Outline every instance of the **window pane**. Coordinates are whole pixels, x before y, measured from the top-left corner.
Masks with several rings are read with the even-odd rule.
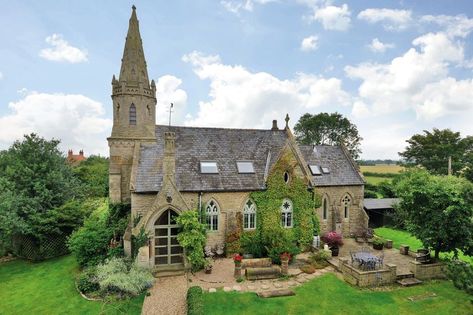
[[[239,173],[254,173],[254,167],[252,162],[243,161],[239,161],[238,163],[237,161],[237,168]]]
[[[285,226],[285,217],[286,213],[282,213],[281,216],[281,223],[284,228]]]
[[[159,238],[155,239],[155,245],[167,245],[168,241],[168,238],[166,237],[164,238]]]
[[[255,213],[251,213],[253,214],[250,214],[250,228],[254,229],[256,225],[255,223],[256,219],[255,221],[256,214]]]
[[[244,227],[245,229],[249,228],[248,216],[249,216],[248,214],[244,214]]]
[[[213,161],[208,161],[210,162],[200,162],[201,172],[202,173],[218,173],[217,163]]]
[[[168,257],[156,257],[155,260],[155,264],[167,264]]]
[[[164,247],[156,248],[156,255],[166,255],[168,254],[168,250],[167,246]]]
[[[183,251],[182,247],[178,246],[174,246],[176,247],[171,247],[171,254],[179,254],[183,252]]]
[[[155,236],[166,236],[168,235],[168,231],[166,227],[165,229],[156,229],[155,232]]]
[[[213,230],[216,231],[218,230],[218,217],[217,215],[213,215]]]
[[[171,256],[171,264],[183,263],[183,259],[181,255],[177,255],[179,256]]]
[[[291,213],[287,213],[287,227],[292,227],[292,215]]]

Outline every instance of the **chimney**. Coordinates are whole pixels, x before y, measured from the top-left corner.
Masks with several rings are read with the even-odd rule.
[[[175,173],[175,133],[173,132],[165,132],[164,137],[164,150],[163,171],[164,175],[174,175]]]
[[[271,130],[275,131],[280,129],[278,127],[277,124],[277,120],[273,120],[272,122],[272,126]]]
[[[79,153],[80,156],[84,156],[84,154],[83,150],[80,150]]]
[[[73,152],[70,148],[68,151],[68,157],[72,157],[73,153]]]

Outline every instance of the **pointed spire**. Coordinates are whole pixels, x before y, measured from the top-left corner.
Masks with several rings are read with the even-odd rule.
[[[133,4],[132,9],[132,13],[129,22],[129,27],[126,39],[119,78],[119,82],[126,82],[131,85],[137,85],[141,82],[145,87],[149,88],[149,80],[147,70],[139,28],[139,22],[136,13],[136,8]]]

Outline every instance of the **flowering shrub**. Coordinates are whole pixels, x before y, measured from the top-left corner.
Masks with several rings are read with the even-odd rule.
[[[322,241],[330,247],[335,247],[342,246],[343,244],[342,236],[341,234],[334,231],[333,231],[325,233],[322,237],[321,236]]]
[[[235,254],[233,257],[233,259],[236,264],[241,263],[241,262],[243,258],[244,257],[239,254]]]

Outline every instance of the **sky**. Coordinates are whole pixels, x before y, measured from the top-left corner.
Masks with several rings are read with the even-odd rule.
[[[86,155],[97,154],[108,156],[107,138],[112,131],[111,76],[118,75],[132,4],[136,5],[149,76],[157,82],[157,124],[168,124],[169,104],[174,103],[172,125],[269,129],[274,118],[283,126],[286,113],[290,115],[292,128],[303,113],[340,112],[356,124],[363,139],[361,157],[365,159],[398,159],[411,135],[435,128],[447,128],[461,132],[462,136],[473,135],[473,4],[472,0],[400,1],[277,0],[69,1],[0,1],[0,149],[5,149],[25,134],[34,132],[48,139],[60,139],[62,151],[83,149]]]

